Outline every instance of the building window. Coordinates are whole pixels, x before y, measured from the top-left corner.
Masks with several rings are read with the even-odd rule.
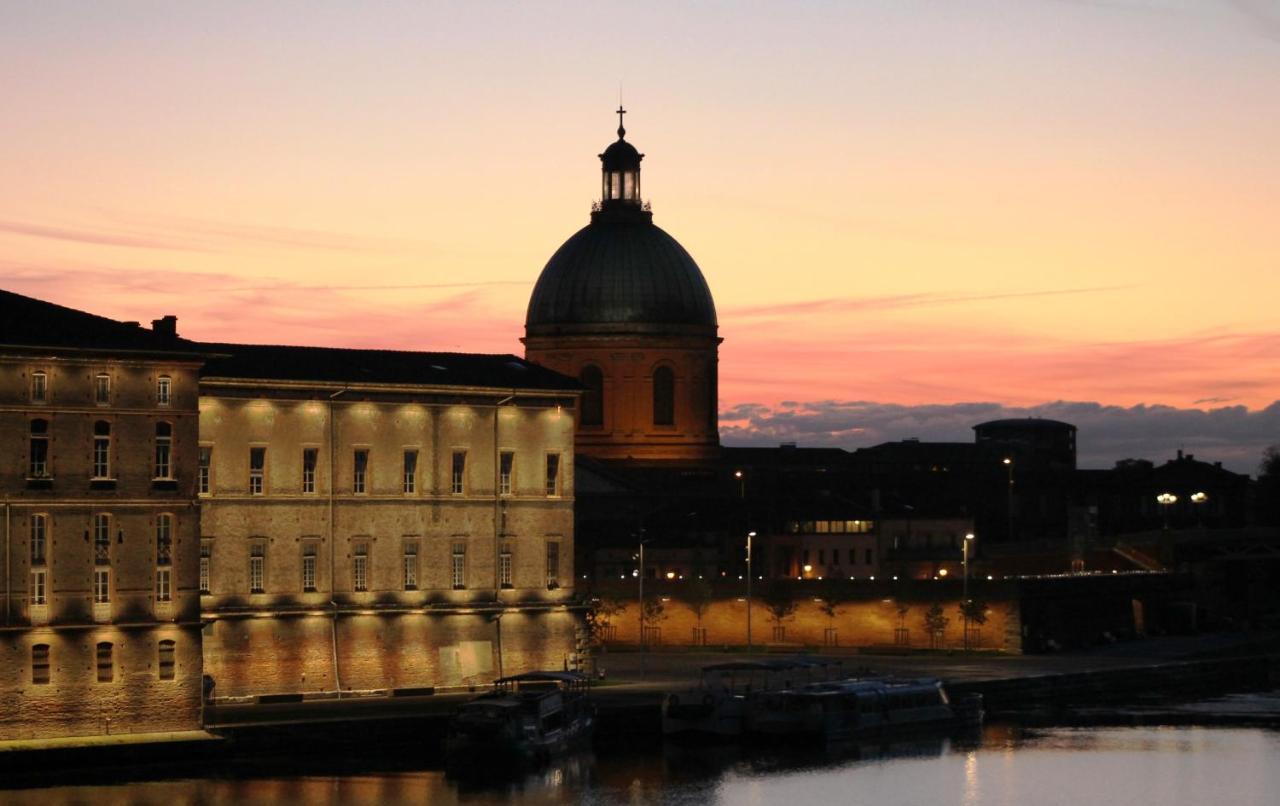
[[[560,454],[548,454],[546,458],[546,468],[545,489],[547,497],[554,497],[560,495],[559,484]]]
[[[512,554],[509,544],[504,544],[499,557],[499,575],[500,587],[504,589],[509,589],[513,587],[512,574]]]
[[[166,566],[171,565],[172,553],[172,527],[173,515],[168,513],[157,514],[156,523],[156,564]]]
[[[464,493],[465,489],[466,453],[461,451],[454,451],[452,455],[451,493],[455,495],[460,495]]]
[[[158,656],[157,660],[158,676],[160,680],[174,680],[176,667],[176,643],[172,640],[160,640],[158,644]]]
[[[418,547],[416,541],[406,541],[404,545],[403,564],[403,588],[407,591],[417,590],[418,562]]]
[[[172,479],[172,424],[165,422],[158,422],[155,428],[155,454],[154,479]]]
[[[45,564],[46,560],[47,532],[48,518],[47,514],[40,513],[31,515],[29,520],[30,540],[30,552],[31,566],[41,566]]]
[[[251,593],[264,593],[266,544],[262,541],[255,541],[251,546],[249,569],[249,585]]]
[[[32,374],[30,388],[30,402],[37,404],[42,404],[47,402],[48,390],[48,375],[43,371],[37,371]]]
[[[113,645],[109,642],[99,642],[96,646],[97,681],[101,683],[113,681],[114,673]]]
[[[865,560],[866,564],[870,565],[874,563],[874,549],[868,547],[865,551]]]
[[[110,563],[110,528],[111,522],[110,515],[105,513],[98,513],[93,516],[94,540],[94,551],[95,563],[101,565]]]
[[[369,453],[368,449],[358,449],[354,451],[353,476],[353,493],[358,494],[362,494],[366,493],[366,477],[368,465]]]
[[[317,566],[317,543],[312,540],[303,542],[302,549],[302,588],[304,592],[312,593],[317,590],[316,570]]]
[[[465,554],[466,548],[465,543],[454,543],[452,549],[451,579],[453,589],[460,590],[465,588]]]
[[[102,406],[109,405],[111,393],[111,379],[109,374],[105,373],[100,373],[95,376],[94,391],[95,404]]]
[[[316,492],[316,471],[318,459],[318,448],[304,448],[302,458],[302,492],[305,494],[312,494]]]
[[[653,424],[660,426],[674,426],[674,395],[675,381],[673,371],[668,367],[658,367],[654,372],[652,378],[653,390]]]
[[[50,672],[50,647],[46,644],[34,644],[32,648],[32,683],[38,685],[49,684],[51,679]]]
[[[581,400],[580,426],[603,426],[604,398],[604,379],[602,371],[594,365],[587,365],[580,370],[579,380],[585,388]]]
[[[514,460],[514,454],[511,452],[501,452],[499,458],[499,495],[508,496],[512,494],[512,479]]]
[[[206,495],[211,492],[211,476],[212,446],[200,446],[198,452],[198,494]]]
[[[30,604],[34,606],[42,606],[47,605],[47,570],[42,568],[33,570],[31,574]]]
[[[853,565],[857,565],[856,553],[856,549],[849,549],[848,554],[848,558],[849,564]]]
[[[157,568],[156,575],[156,602],[170,602],[172,599],[172,591],[171,587],[172,575],[172,569],[168,567]]]
[[[559,570],[560,546],[559,542],[548,542],[546,546],[546,583],[548,589],[555,589],[559,587]]]
[[[199,592],[206,595],[211,592],[211,557],[213,544],[212,540],[201,540],[199,564]]]
[[[30,420],[30,443],[28,478],[47,478],[49,474],[48,458],[49,454],[49,424],[47,420],[41,419]]]
[[[95,604],[108,604],[110,601],[110,574],[109,569],[103,568],[98,568],[94,570],[93,583],[93,595]]]
[[[353,547],[352,570],[352,587],[355,592],[364,592],[368,590],[368,543],[360,542]]]
[[[92,467],[92,478],[97,479],[109,479],[111,474],[110,453],[111,423],[104,421],[96,421],[94,427]]]
[[[167,376],[160,376],[157,381],[157,405],[163,407],[167,407],[171,405],[172,380]]]
[[[416,473],[418,457],[418,452],[415,450],[405,450],[403,457],[403,492],[407,494],[411,494],[416,492]]]
[[[264,490],[266,447],[250,447],[249,477],[249,491],[251,495],[262,495]]]

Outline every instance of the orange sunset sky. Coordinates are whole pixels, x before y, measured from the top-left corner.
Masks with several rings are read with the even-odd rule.
[[[181,335],[196,339],[519,353],[525,302],[541,267],[560,243],[586,222],[621,85],[629,138],[646,154],[643,183],[658,223],[690,249],[714,291],[721,322],[721,402],[726,443],[863,445],[907,437],[969,440],[971,424],[1005,414],[1053,416],[1077,423],[1085,465],[1136,454],[1163,460],[1180,446],[1252,473],[1263,448],[1280,438],[1280,3],[1261,0],[894,0],[800,2],[609,3],[210,2],[6,3],[0,15],[0,281],[4,288],[125,320],[178,314]]]

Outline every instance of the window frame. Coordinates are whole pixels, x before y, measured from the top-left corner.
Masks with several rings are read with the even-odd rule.
[[[504,543],[499,554],[499,585],[501,589],[510,589],[514,588],[513,577],[513,552],[510,543]]]
[[[451,548],[451,557],[450,574],[452,589],[457,590],[466,590],[466,542],[455,541]]]
[[[509,497],[513,495],[514,489],[515,455],[514,451],[507,450],[499,452],[498,494],[504,497]]]
[[[546,586],[548,590],[554,590],[560,587],[560,553],[561,544],[559,540],[547,540],[545,552],[546,566]]]
[[[171,681],[176,680],[177,657],[176,650],[176,641],[172,639],[163,639],[157,642],[157,679],[161,681]]]
[[[418,540],[406,540],[403,545],[402,556],[402,588],[406,591],[415,591],[419,589],[418,580],[419,572],[418,559]]]
[[[174,479],[173,466],[173,423],[166,421],[159,421],[155,424],[153,480],[164,481],[170,481]]]
[[[463,450],[453,450],[451,456],[451,485],[450,490],[452,495],[466,495],[467,458],[467,452]]]
[[[408,495],[416,494],[417,488],[417,472],[419,453],[418,449],[410,448],[406,448],[403,452],[402,477],[402,493]]]
[[[96,373],[94,377],[93,396],[95,405],[100,406],[111,406],[112,389],[113,385],[110,373],[104,371]]]
[[[369,593],[369,564],[370,542],[366,540],[360,540],[353,543],[352,550],[351,581],[353,593]]]
[[[156,401],[157,407],[171,407],[172,403],[172,390],[173,388],[172,377],[167,375],[160,375],[156,381]]]
[[[48,529],[49,517],[47,513],[30,513],[28,521],[29,551],[30,564],[34,567],[42,567],[47,565],[48,551]]]
[[[52,681],[51,645],[44,643],[36,643],[31,646],[31,672],[33,685],[49,685]]]
[[[250,545],[248,586],[250,595],[266,594],[266,556],[267,552],[266,541],[262,539],[254,539]]]
[[[156,568],[155,583],[155,594],[157,603],[167,603],[172,602],[172,566],[159,566]]]
[[[97,642],[95,649],[96,671],[96,683],[109,683],[114,682],[115,661],[114,654],[114,645],[110,642]]]
[[[96,605],[105,605],[110,604],[111,598],[110,568],[101,566],[94,567],[92,588],[93,602]]]
[[[30,419],[28,428],[29,436],[29,446],[27,478],[32,479],[48,479],[52,478],[50,463],[51,453],[51,424],[48,419],[40,417]]]
[[[199,592],[202,596],[211,594],[211,564],[213,545],[212,539],[202,538],[200,542],[200,551],[198,569],[198,580]]]
[[[111,434],[112,428],[112,422],[105,420],[96,420],[93,427],[93,443],[91,471],[91,480],[112,480],[111,444],[112,440]]]
[[[210,495],[212,491],[212,457],[214,446],[210,444],[200,444],[198,448],[198,456],[197,495]]]
[[[106,565],[110,564],[111,546],[111,539],[110,535],[112,523],[112,517],[110,513],[99,512],[92,515],[94,560],[96,566]]]
[[[301,490],[302,494],[316,494],[317,490],[316,486],[318,462],[318,447],[303,447],[302,452],[302,467]]]
[[[368,447],[353,448],[352,483],[352,495],[368,495],[368,482],[370,451]]]
[[[265,487],[267,456],[267,445],[250,445],[249,450],[249,495],[254,496],[265,495]],[[260,460],[255,467],[255,458]]]
[[[49,375],[47,371],[43,370],[36,370],[31,373],[28,390],[29,394],[28,400],[31,404],[38,405],[43,405],[48,403],[49,393]]]
[[[562,467],[561,454],[556,452],[546,454],[544,476],[546,497],[553,498],[561,496],[560,475]]]
[[[41,566],[31,569],[31,582],[29,592],[29,604],[34,607],[43,607],[48,605],[48,567]]]

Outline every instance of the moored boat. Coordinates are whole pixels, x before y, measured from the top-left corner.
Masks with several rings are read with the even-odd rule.
[[[865,678],[812,684],[790,690],[775,692],[752,701],[746,715],[746,731],[756,736],[821,738],[835,740],[884,732],[923,728],[943,729],[981,723],[982,716],[980,695],[967,696],[962,704],[953,706],[941,682],[936,679]]]
[[[762,696],[812,682],[813,676],[824,676],[830,667],[837,666],[839,662],[822,659],[791,658],[734,661],[703,666],[701,680],[697,687],[669,693],[664,697],[662,711],[664,736],[693,735],[732,738],[742,736],[749,703]]]
[[[494,765],[515,763],[534,764],[544,762],[576,746],[589,743],[595,726],[595,709],[588,695],[588,678],[579,672],[527,672],[496,680],[491,691],[459,707],[451,720],[445,742],[446,762],[453,769],[468,768],[495,769]]]

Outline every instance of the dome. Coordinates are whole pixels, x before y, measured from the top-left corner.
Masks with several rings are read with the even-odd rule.
[[[610,171],[637,170],[643,157],[633,145],[621,138],[608,146],[604,152],[599,155],[602,162],[603,170]]]
[[[693,258],[675,239],[651,222],[651,213],[639,211],[594,212],[591,223],[569,238],[550,258],[534,287],[527,313],[527,329],[563,325],[624,325],[628,324],[681,325],[715,328],[717,323],[714,305],[708,285]]]

